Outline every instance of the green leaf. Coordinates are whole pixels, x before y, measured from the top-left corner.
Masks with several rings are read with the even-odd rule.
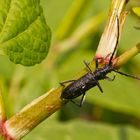
[[[41,6],[40,5],[40,1],[38,0],[1,0],[0,3],[0,47],[3,52],[8,55],[9,59],[15,63],[24,65],[29,66],[34,65],[41,62],[46,56],[48,52],[50,44],[51,37],[51,33],[49,28],[46,23]]]
[[[62,123],[54,122],[56,123],[51,123],[48,121],[42,125],[38,127],[34,130],[29,135],[24,138],[24,140],[28,140],[32,139],[37,140],[59,140],[57,139],[64,140],[68,139],[73,140],[86,140],[84,139],[93,140],[91,139],[96,140],[139,140],[140,138],[140,131],[130,126],[116,126],[104,124],[88,122],[84,121],[76,120],[77,121],[73,121],[66,123]]]

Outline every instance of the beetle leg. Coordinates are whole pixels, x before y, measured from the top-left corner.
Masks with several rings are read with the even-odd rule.
[[[102,94],[103,92],[103,90],[100,84],[97,80],[94,79],[94,80],[96,83],[98,87],[101,92]]]
[[[95,60],[95,64],[97,70],[99,66],[99,64],[98,59],[96,57]]]
[[[74,100],[70,100],[72,103],[79,107],[81,106],[76,102]]]
[[[59,83],[61,86],[65,86],[65,84],[74,82],[75,81],[77,80],[66,80],[68,81],[64,81]]]
[[[85,94],[84,92],[80,101],[79,107],[82,107],[83,104],[85,99]]]
[[[108,80],[109,81],[114,81],[114,80],[116,76],[115,74],[113,77],[114,78],[111,78],[107,76],[106,75],[104,79]]]
[[[89,63],[88,63],[85,61],[83,61],[86,67],[89,71],[90,72],[92,73],[92,71],[90,67],[89,68]]]
[[[74,100],[70,100],[72,103],[79,107],[83,107],[82,106],[84,102],[85,96],[85,92],[84,94],[83,92],[82,97],[80,101],[80,103],[75,102]]]

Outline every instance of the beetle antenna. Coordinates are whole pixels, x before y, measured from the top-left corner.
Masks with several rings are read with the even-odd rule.
[[[119,41],[120,32],[119,21],[118,13],[116,12],[117,26],[118,31],[117,32],[117,38],[114,50],[110,58],[108,66],[109,65],[113,64],[112,63],[112,60],[117,48]]]
[[[117,73],[118,73],[127,77],[129,77],[135,79],[140,80],[140,77],[139,77],[132,75],[121,72],[117,70],[112,70],[115,71]]]

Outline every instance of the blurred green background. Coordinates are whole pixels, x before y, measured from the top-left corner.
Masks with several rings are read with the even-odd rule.
[[[60,81],[72,79],[72,76],[77,73],[84,67],[83,60],[91,61],[97,48],[102,32],[103,32],[109,9],[111,2],[110,0],[89,0],[83,9],[79,14],[71,27],[68,35],[62,39],[57,38],[56,32],[61,25],[63,18],[70,7],[75,0],[41,0],[41,4],[43,8],[47,23],[52,30],[53,39],[52,40],[52,47],[48,56],[41,64],[30,67],[25,67],[20,65],[16,65],[9,61],[7,57],[3,56],[0,56],[0,77],[1,87],[3,91],[6,107],[8,117],[12,116],[27,104],[53,87],[58,86]],[[32,139],[37,140],[83,140],[87,139],[110,140],[140,140],[140,83],[139,81],[118,75],[117,76],[114,82],[104,81],[100,82],[105,92],[101,94],[96,87],[87,92],[86,99],[82,108],[77,107],[71,103],[69,103],[59,111],[56,112],[45,121],[38,126],[29,134],[23,139],[28,140]],[[80,41],[74,48],[62,53],[57,53],[57,45],[54,44],[69,38],[72,32],[85,21],[103,12],[106,15],[102,18],[102,22],[94,32]],[[122,33],[121,39],[119,45],[118,55],[120,54],[140,41],[140,31],[133,28],[135,26],[139,26],[140,20],[130,12],[126,19]],[[137,56],[130,61],[121,70],[125,72],[140,76],[140,56]],[[131,9],[131,7],[137,5],[137,0],[133,1],[127,5],[126,9]],[[54,52],[57,56],[52,57]]]

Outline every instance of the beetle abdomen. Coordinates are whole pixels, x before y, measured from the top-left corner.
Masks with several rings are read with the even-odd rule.
[[[96,84],[96,83],[93,78],[93,74],[89,73],[87,73],[87,74],[80,78],[74,82],[70,84],[70,85],[65,88],[61,95],[61,98],[68,99],[73,99],[81,95],[91,88],[97,85]]]

